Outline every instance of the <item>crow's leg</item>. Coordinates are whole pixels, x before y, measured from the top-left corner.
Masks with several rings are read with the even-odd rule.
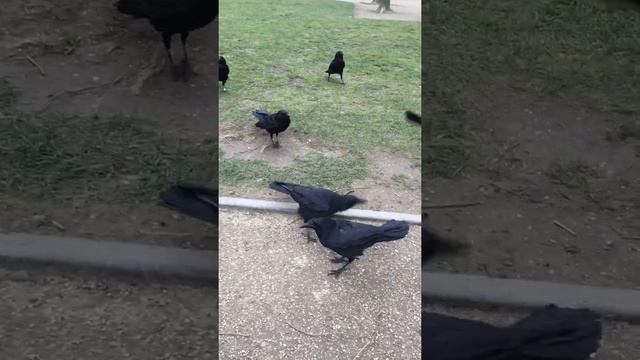
[[[313,238],[312,233],[312,229],[307,229],[306,236],[307,238],[307,242],[316,242],[316,239]]]
[[[181,38],[183,53],[182,67],[183,75],[184,79],[187,80],[193,75],[197,75],[193,69],[189,60],[188,54],[186,46],[187,39],[189,35],[189,32],[184,32],[182,33],[181,34]]]
[[[275,146],[279,148],[280,147],[279,138],[279,133],[277,133],[275,134],[276,138],[276,144]]]
[[[344,74],[340,73],[340,77],[342,84],[346,84],[345,83],[343,79],[343,75]]]
[[[330,75],[332,74],[328,73],[327,80],[328,81],[330,81]]]
[[[348,261],[348,258],[343,256],[339,256],[341,257],[337,257],[330,260],[333,263],[343,263]]]
[[[177,69],[176,69],[171,51],[171,34],[163,31],[162,36],[163,42],[167,55],[170,64],[172,77],[174,80],[178,78],[180,74],[179,74]]]
[[[226,81],[226,80],[222,82],[223,91],[226,91],[226,86],[225,88]]]
[[[328,275],[332,275],[338,278],[339,276],[345,269],[349,264],[353,262],[354,258],[348,258],[348,261],[340,268],[336,270],[333,270],[328,273]]]

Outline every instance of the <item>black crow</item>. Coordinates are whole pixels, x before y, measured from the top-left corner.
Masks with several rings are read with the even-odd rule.
[[[133,16],[135,18],[146,18],[158,32],[162,33],[162,40],[167,53],[174,77],[177,77],[178,73],[174,65],[173,57],[171,51],[171,39],[174,34],[180,34],[184,54],[182,71],[185,78],[192,72],[187,53],[186,47],[186,43],[189,33],[194,30],[201,28],[207,25],[218,16],[218,0],[118,0],[115,5],[119,12]]]
[[[362,255],[364,250],[379,242],[384,242],[402,239],[408,234],[409,226],[406,222],[393,220],[387,222],[381,226],[376,226],[344,220],[327,218],[315,218],[300,227],[305,228],[313,229],[316,233],[322,245],[332,250],[342,257],[331,260],[335,263],[346,262],[341,268],[332,271],[327,275],[333,275],[337,278],[349,264]]]
[[[230,71],[229,67],[226,62],[226,60],[223,56],[219,56],[219,82],[222,82],[223,90],[224,91],[226,91],[225,84],[228,79]]]
[[[218,224],[218,216],[219,212],[218,203],[218,190],[204,186],[195,184],[181,183],[170,188],[161,195],[161,199],[168,208],[175,210],[192,217],[209,223]]]
[[[342,82],[344,85],[343,75],[343,71],[345,67],[345,65],[344,56],[342,51],[337,51],[334,58],[331,62],[329,66],[328,70],[324,71],[328,74],[327,80],[329,81],[332,74],[339,74]]]
[[[302,218],[305,223],[313,218],[327,217],[339,212],[344,211],[360,203],[365,203],[366,201],[348,193],[341,195],[333,191],[323,188],[299,185],[275,181],[268,186],[273,190],[290,195],[293,200],[299,204],[298,213]]]
[[[278,148],[279,144],[278,134],[285,131],[289,126],[291,121],[288,112],[284,110],[280,110],[276,113],[272,114],[262,110],[255,110],[251,113],[259,120],[255,125],[257,127],[265,130],[270,134],[272,145]],[[274,144],[273,137],[274,133],[276,137],[276,141]]]
[[[427,312],[422,312],[422,359],[437,360],[586,360],[599,350],[602,333],[602,326],[596,314],[586,309],[577,309],[561,308],[554,305],[549,305],[535,311],[525,318],[508,327],[499,327],[476,321],[461,319],[445,315]]]

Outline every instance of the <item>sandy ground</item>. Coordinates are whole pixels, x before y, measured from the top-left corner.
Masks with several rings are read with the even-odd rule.
[[[488,154],[483,168],[463,168],[461,178],[452,180],[438,178],[425,181],[423,196],[427,204],[481,203],[474,207],[430,210],[430,225],[472,244],[473,250],[465,256],[427,263],[428,270],[483,274],[489,276],[572,282],[593,285],[637,288],[640,283],[640,244],[637,239],[639,234],[640,198],[640,156],[632,144],[610,138],[608,122],[613,115],[598,114],[553,100],[541,100],[502,85],[493,87],[485,92],[473,92],[468,96],[477,105],[474,114],[481,131],[475,135],[482,139],[480,153]],[[573,162],[591,170],[591,176],[570,171],[559,179],[549,176],[554,164],[569,164]]]
[[[356,18],[382,20],[409,21],[421,22],[422,6],[422,2],[415,0],[392,0],[390,4],[392,12],[386,13],[377,13],[378,3],[370,4],[366,1],[354,0],[340,0],[338,1],[350,2],[354,4],[354,8],[353,17]]]
[[[603,323],[603,340],[600,350],[596,355],[595,360],[621,360],[636,359],[640,351],[640,326],[624,322],[605,320]],[[440,304],[425,304],[426,310],[467,319],[482,321],[496,325],[505,326],[510,324],[526,316],[528,312],[517,310],[496,309],[488,310],[481,310],[464,307],[452,307]]]
[[[217,323],[216,288],[199,288],[177,285],[150,284],[131,280],[127,282],[89,276],[70,276],[44,275],[39,272],[0,270],[0,315],[3,319],[0,323],[0,359],[54,360],[71,359],[118,360],[122,359],[143,360],[217,359]]]
[[[308,243],[297,221],[292,225],[293,216],[255,212],[223,211],[221,215],[220,238],[220,359],[332,359],[353,358],[362,349],[360,359],[418,359],[420,352],[419,324],[420,314],[419,228],[413,226],[408,238],[385,244],[379,244],[370,249],[337,279],[327,276],[328,271],[338,267],[329,260],[335,256],[317,243]]]

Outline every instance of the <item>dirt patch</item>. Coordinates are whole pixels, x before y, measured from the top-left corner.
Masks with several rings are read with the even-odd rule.
[[[401,212],[419,214],[421,207],[421,174],[420,167],[413,166],[409,160],[398,156],[380,153],[370,158],[373,168],[370,172],[374,175],[364,180],[357,180],[348,188],[333,190],[342,194],[353,189],[356,195],[367,200],[367,204],[357,207],[371,210]],[[221,193],[225,196],[243,197],[288,202],[292,201],[290,197],[265,187],[264,189],[227,187],[221,186]]]
[[[283,68],[271,65],[271,66],[268,67],[268,70],[271,74],[280,76],[288,74],[288,70]]]
[[[191,34],[188,44],[189,55],[197,74],[189,82],[171,81],[159,35],[145,20],[136,21],[117,12],[110,1],[100,1],[90,4],[72,0],[54,4],[43,0],[31,0],[24,7],[21,2],[11,0],[6,5],[10,10],[4,11],[0,21],[5,38],[1,43],[5,56],[0,63],[0,70],[22,93],[17,108],[26,112],[47,110],[69,114],[106,116],[124,114],[154,119],[172,127],[184,127],[201,136],[212,136],[216,133],[217,87],[215,56],[217,49],[217,22]],[[180,46],[174,46],[175,58],[180,59]],[[135,87],[139,87],[139,96],[133,94]],[[148,79],[142,85],[141,80],[147,75]],[[32,59],[38,67],[27,59]]]
[[[17,1],[9,0],[4,3],[0,18],[0,31],[3,35],[0,45],[0,72],[18,90],[17,111],[29,114],[61,113],[67,115],[107,117],[121,115],[131,119],[144,118],[156,121],[161,132],[172,136],[200,141],[217,137],[217,71],[215,66],[217,46],[217,20],[205,28],[192,33],[187,44],[190,59],[197,74],[189,82],[171,81],[159,35],[146,20],[135,20],[116,11],[111,0],[99,0],[90,4],[76,0],[53,2],[42,0]],[[88,204],[77,207],[43,201],[26,201],[4,198],[0,228],[4,231],[62,232],[66,234],[113,238],[190,247],[212,247],[218,245],[212,236],[216,231],[204,224],[182,218],[154,204],[123,205]],[[174,38],[174,57],[179,61],[182,56],[178,38]],[[52,226],[51,219],[64,227]]]
[[[3,200],[0,210],[3,214],[0,224],[0,232],[26,232],[43,234],[68,235],[99,239],[127,240],[132,239],[141,243],[166,246],[176,246],[188,248],[217,249],[217,229],[213,226],[191,218],[183,216],[158,205],[113,206],[94,204],[77,208],[60,209],[57,205],[44,202],[35,203]]]
[[[217,289],[170,285],[153,285],[135,282],[114,281],[102,278],[80,277],[42,276],[24,271],[10,271],[0,270],[0,314],[5,320],[0,325],[0,357],[6,359],[79,359],[89,357],[98,360],[123,359],[217,359],[217,308],[216,303]]]
[[[290,78],[287,82],[288,85],[291,86],[300,87],[304,85],[304,78],[297,76],[296,77]]]
[[[485,168],[465,169],[466,178],[459,180],[430,179],[423,195],[429,204],[483,202],[475,207],[430,211],[431,223],[454,236],[469,240],[474,246],[469,256],[428,264],[430,269],[487,274],[491,276],[540,279],[637,288],[640,283],[640,244],[634,238],[640,234],[637,220],[640,216],[640,159],[630,144],[607,141],[608,116],[569,106],[558,101],[543,101],[500,86],[476,101],[479,136],[484,138],[478,151],[486,156]]]
[[[220,148],[224,153],[226,157],[244,160],[250,160],[265,161],[270,165],[276,167],[284,167],[291,166],[297,157],[301,157],[312,152],[319,152],[328,157],[337,157],[345,153],[335,149],[329,150],[318,142],[310,138],[305,139],[291,129],[279,135],[280,141],[280,147],[275,148],[271,146],[271,142],[268,133],[254,126],[255,120],[248,121],[247,125],[226,124],[220,126]]]

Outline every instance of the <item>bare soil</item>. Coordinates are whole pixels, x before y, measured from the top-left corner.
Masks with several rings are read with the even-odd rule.
[[[464,168],[461,180],[429,179],[423,194],[428,205],[479,202],[479,206],[429,210],[431,224],[456,237],[469,241],[474,247],[467,256],[436,261],[427,265],[427,269],[482,274],[499,277],[539,279],[634,288],[640,288],[640,161],[638,149],[612,136],[611,130],[620,118],[637,115],[595,113],[561,99],[537,99],[504,84],[469,94],[475,105],[473,117],[478,125],[476,136],[482,160],[476,168]]]
[[[190,59],[196,73],[188,82],[171,80],[160,36],[145,20],[134,20],[117,12],[110,0],[87,2],[72,0],[59,1],[35,0],[23,1],[7,0],[0,15],[0,74],[12,83],[21,92],[16,108],[24,113],[41,114],[52,112],[74,115],[107,117],[120,115],[150,119],[157,123],[163,133],[200,140],[217,136],[217,69],[216,65],[217,39],[217,21],[205,28],[192,33],[187,43]],[[141,240],[153,238],[161,242],[206,246],[211,240],[201,240],[211,236],[211,228],[205,225],[184,220],[153,204],[132,205],[128,206],[97,204],[81,209],[68,209],[44,200],[35,202],[16,201],[3,205],[0,227],[3,231],[46,231],[47,226],[37,225],[42,217],[51,217],[64,226],[64,232],[71,234],[93,234],[98,237],[138,238],[139,233],[165,232],[173,234],[142,236]],[[174,38],[174,58],[179,61],[182,57],[179,39]],[[180,235],[185,232],[193,235]]]
[[[217,289],[174,285],[152,285],[130,281],[117,281],[92,277],[48,276],[35,275],[26,271],[10,271],[0,270],[0,315],[4,319],[0,324],[0,358],[44,360],[65,359],[94,359],[99,360],[122,359],[200,359],[217,359]]]

